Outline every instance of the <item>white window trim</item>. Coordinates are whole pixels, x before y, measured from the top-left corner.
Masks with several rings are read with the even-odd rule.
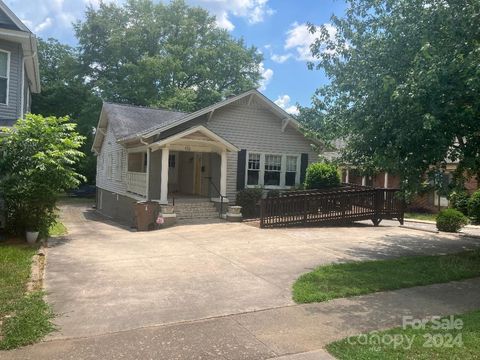
[[[6,101],[7,102],[3,103],[0,102],[0,105],[3,105],[8,106],[9,102],[9,97],[10,79],[10,68],[11,56],[11,52],[3,49],[0,49],[0,52],[6,53],[7,55],[7,72],[6,76],[7,80],[6,97]]]
[[[247,151],[246,158],[245,181],[245,188],[252,188],[261,187],[265,189],[271,190],[276,189],[291,189],[301,184],[300,183],[301,154],[281,153],[253,151]],[[264,185],[265,165],[265,155],[274,155],[281,156],[280,185]],[[260,154],[260,159],[259,180],[257,185],[248,185],[248,175],[249,167],[248,169],[249,157],[250,153],[256,154]],[[296,157],[297,158],[295,182],[294,186],[285,186],[286,164],[286,156]]]

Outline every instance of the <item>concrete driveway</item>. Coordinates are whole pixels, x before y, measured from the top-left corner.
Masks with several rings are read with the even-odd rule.
[[[321,264],[352,260],[394,257],[404,255],[456,252],[478,246],[480,241],[451,235],[441,235],[400,228],[394,224],[375,228],[369,224],[340,228],[307,228],[264,230],[245,224],[226,223],[186,225],[149,233],[132,232],[100,217],[85,205],[64,205],[62,213],[63,220],[70,232],[65,239],[54,240],[49,244],[46,274],[47,298],[59,316],[55,319],[60,329],[49,338],[84,337],[164,324],[180,323],[186,321],[211,318],[293,305],[291,298],[291,285],[298,276]]]

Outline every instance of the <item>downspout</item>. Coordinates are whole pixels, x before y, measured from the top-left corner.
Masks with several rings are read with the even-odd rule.
[[[22,59],[22,65],[21,84],[21,107],[20,116],[22,119],[24,115],[25,89],[25,63],[27,58],[32,58],[36,56],[36,52],[35,52],[31,55],[24,55]]]

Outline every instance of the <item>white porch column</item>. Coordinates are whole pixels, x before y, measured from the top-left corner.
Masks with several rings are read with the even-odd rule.
[[[385,172],[384,177],[384,188],[388,188],[388,172]]]
[[[222,196],[226,196],[227,188],[227,152],[222,150],[221,155],[221,163],[220,184],[220,193]]]
[[[165,146],[162,150],[161,173],[161,188],[160,195],[161,193],[160,200],[161,204],[168,204],[168,186],[169,164],[169,148]]]
[[[151,149],[147,147],[147,151],[146,155],[147,159],[146,170],[146,196],[145,196],[147,201],[150,200],[149,189],[150,191],[150,169]]]
[[[366,176],[363,176],[362,179],[362,186],[366,186]]]
[[[345,183],[349,183],[349,168],[347,168],[346,171],[345,179]]]

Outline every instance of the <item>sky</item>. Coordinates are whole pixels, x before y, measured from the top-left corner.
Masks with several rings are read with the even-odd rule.
[[[203,7],[216,16],[218,26],[226,29],[236,38],[243,37],[248,46],[253,45],[263,54],[264,60],[261,67],[263,79],[260,89],[265,95],[289,112],[294,114],[298,111],[296,105],[309,106],[311,98],[317,88],[328,82],[322,71],[311,71],[307,69],[307,61],[312,60],[308,49],[314,38],[307,30],[306,23],[318,25],[324,24],[328,26],[332,14],[342,16],[346,7],[344,0],[185,0],[189,4]],[[99,0],[3,0],[7,5],[37,36],[44,38],[53,37],[64,43],[75,46],[76,44],[72,23],[83,19],[86,5],[98,6]],[[105,0],[103,1],[120,3],[124,0]]]

